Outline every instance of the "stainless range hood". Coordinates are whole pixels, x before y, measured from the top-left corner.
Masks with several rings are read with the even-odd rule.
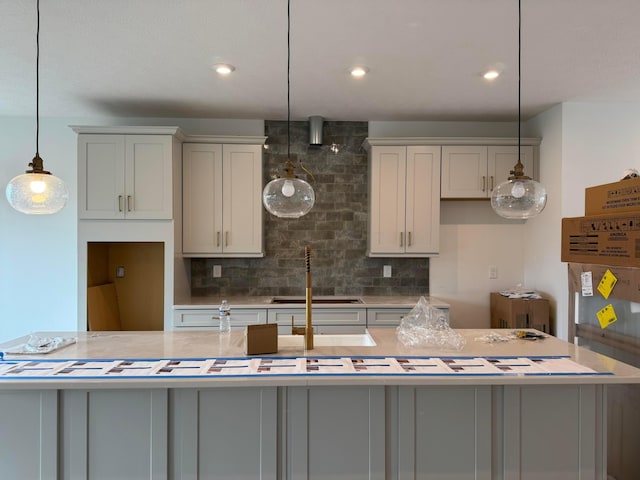
[[[314,115],[309,117],[309,145],[322,145],[323,129],[323,117],[318,115]]]

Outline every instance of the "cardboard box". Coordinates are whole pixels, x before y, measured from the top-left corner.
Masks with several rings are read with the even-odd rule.
[[[585,189],[585,216],[607,214],[640,213],[640,178],[632,178],[617,182],[591,187]]]
[[[603,215],[567,218],[562,218],[562,234],[561,261],[565,262],[640,267],[640,212],[636,215],[623,214],[617,215]]]
[[[568,268],[568,273],[569,291],[582,294],[582,274],[590,271],[592,279],[592,289],[593,297],[600,298],[604,298],[602,294],[598,291],[597,286],[608,269],[615,276],[616,282],[608,298],[640,303],[640,272],[637,268],[605,265],[569,263]]]
[[[257,324],[255,325],[247,325],[245,332],[245,351],[247,355],[252,355],[273,353],[277,353],[278,349],[278,333],[277,324]]]
[[[533,328],[546,333],[551,333],[549,313],[549,303],[547,299],[517,299],[504,296],[497,292],[490,293],[491,317],[491,328]]]

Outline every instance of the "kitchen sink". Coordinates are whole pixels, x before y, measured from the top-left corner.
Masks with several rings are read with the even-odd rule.
[[[361,298],[353,297],[318,296],[312,298],[312,304],[330,304],[334,305],[347,304],[360,304],[364,303]],[[302,296],[284,296],[280,297],[273,297],[270,304],[306,304],[306,299]]]
[[[376,346],[376,341],[367,333],[362,334],[318,334],[314,335],[314,347],[323,347],[356,346]],[[304,347],[304,335],[278,335],[278,347]]]

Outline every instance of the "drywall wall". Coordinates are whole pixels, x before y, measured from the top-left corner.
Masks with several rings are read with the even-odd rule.
[[[559,337],[566,339],[568,306],[567,301],[567,265],[560,262],[562,203],[562,175],[563,171],[562,152],[563,139],[562,130],[562,105],[558,105],[529,120],[526,125],[526,135],[543,138],[540,147],[540,182],[545,186],[548,196],[547,204],[544,211],[539,216],[527,221],[524,230],[523,242],[525,285],[539,291],[550,301],[550,316],[552,320],[552,327]]]
[[[597,103],[567,103],[563,105],[562,126],[562,215],[568,217],[584,215],[584,191],[586,187],[617,181],[622,177],[624,169],[631,168],[640,169],[640,104],[626,103],[613,104]]]
[[[35,118],[14,117],[0,119],[3,150],[0,159],[0,184],[2,192],[0,203],[0,321],[0,341],[6,340],[35,331],[75,330],[77,306],[77,245],[76,162],[77,152],[75,135],[63,120],[41,118],[39,149],[45,168],[64,180],[70,191],[69,205],[56,215],[25,215],[12,209],[4,197],[4,188],[11,178],[25,171],[35,152]]]

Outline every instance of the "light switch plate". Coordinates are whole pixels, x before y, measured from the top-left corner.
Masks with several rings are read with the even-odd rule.
[[[496,265],[490,265],[489,268],[489,279],[497,279],[498,277],[498,269]]]
[[[212,274],[213,278],[219,278],[222,276],[221,269],[221,265],[214,265]]]
[[[383,277],[386,278],[390,278],[392,275],[392,269],[391,265],[384,265],[383,268]]]

